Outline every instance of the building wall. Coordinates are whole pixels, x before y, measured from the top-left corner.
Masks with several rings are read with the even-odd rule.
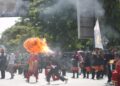
[[[94,31],[95,21],[96,21],[95,17],[85,17],[81,16],[80,21],[80,39],[82,39],[93,38],[94,36]]]

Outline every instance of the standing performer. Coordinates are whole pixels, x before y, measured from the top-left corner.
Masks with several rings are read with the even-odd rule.
[[[100,60],[100,55],[99,55],[97,50],[95,50],[94,52],[93,50],[92,57],[92,79],[95,79],[95,75],[98,80],[99,78],[99,73],[100,63],[99,58]]]
[[[100,55],[99,60],[99,69],[97,77],[97,79],[103,79],[104,73],[104,69],[105,71],[104,67],[105,63],[104,55],[101,51],[100,53],[99,57]]]
[[[91,70],[91,61],[90,60],[91,56],[89,52],[87,52],[85,56],[84,62],[83,65],[83,78],[87,78],[85,77],[89,78],[89,74]],[[86,77],[86,75],[87,75],[87,76]]]
[[[114,66],[113,62],[111,63],[112,60],[114,60],[114,54],[112,52],[108,51],[105,55],[106,62],[105,63],[107,67],[106,70],[107,68],[107,75],[108,79],[107,83],[110,83],[111,82],[112,74],[113,66]]]
[[[32,53],[28,60],[28,71],[26,75],[27,81],[28,82],[29,82],[30,76],[34,75],[36,79],[36,83],[38,79],[38,59],[37,55],[33,54]]]
[[[82,57],[79,52],[76,52],[73,58],[72,57],[72,62],[73,68],[72,66],[73,77],[71,78],[75,78],[75,74],[77,74],[77,78],[79,78],[79,68],[80,62],[82,58]]]

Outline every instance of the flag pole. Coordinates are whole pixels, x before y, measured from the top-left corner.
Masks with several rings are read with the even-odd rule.
[[[79,0],[76,1],[77,14],[77,25],[78,35],[78,39],[80,39],[80,11],[79,7],[80,9],[80,4]]]

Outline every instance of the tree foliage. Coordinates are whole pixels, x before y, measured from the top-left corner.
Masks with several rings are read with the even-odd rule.
[[[15,50],[19,48],[23,49],[21,48],[23,48],[23,44],[24,40],[28,39],[27,38],[35,36],[35,32],[33,28],[29,26],[28,28],[28,26],[16,25],[7,30],[3,33],[2,40],[1,39],[2,42],[8,49],[13,50],[14,49]]]
[[[26,38],[35,36],[44,37],[45,37],[50,45],[54,47],[60,47],[64,50],[73,50],[82,48],[93,47],[93,43],[94,44],[92,39],[89,39],[81,40],[77,38],[77,16],[75,8],[72,6],[66,7],[68,8],[63,9],[59,12],[53,13],[52,15],[43,13],[45,12],[43,11],[47,9],[46,8],[51,6],[55,4],[58,0],[30,0],[29,12],[28,13],[26,16],[21,18],[21,22],[19,22],[14,26],[4,32],[2,38],[2,42],[7,46],[15,47],[18,46],[23,43]],[[117,0],[102,0],[104,5],[103,4],[105,11],[106,24],[111,25],[116,31],[120,33],[120,9],[120,2]],[[120,42],[116,42],[119,40],[114,38],[109,41],[109,45],[112,46],[110,45],[118,44],[118,46]]]
[[[66,8],[61,11],[57,13],[53,13],[52,15],[46,14],[44,14],[43,10],[47,8],[47,7],[52,5],[56,3],[56,1],[54,0],[48,0],[44,1],[44,4],[43,1],[39,1],[39,2],[33,0],[30,4],[30,8],[29,13],[27,17],[23,18],[23,20],[27,20],[25,19],[28,18],[28,21],[26,22],[30,22],[34,27],[39,27],[35,30],[37,30],[38,33],[39,31],[38,35],[46,37],[49,42],[52,45],[50,46],[56,47],[60,47],[64,50],[72,50],[76,49],[85,48],[85,43],[81,43],[84,42],[84,41],[81,42],[77,37],[77,27],[76,10],[71,6],[67,8]]]
[[[106,24],[110,26],[111,26],[112,29],[117,32],[117,34],[112,32],[112,33],[109,39],[109,43],[108,46],[115,46],[120,45],[120,38],[119,40],[120,34],[120,18],[119,20],[120,16],[120,1],[118,0],[103,0],[105,12],[105,16]],[[116,35],[115,34],[118,36],[116,37],[114,37],[112,34]],[[108,33],[110,33],[109,31]]]

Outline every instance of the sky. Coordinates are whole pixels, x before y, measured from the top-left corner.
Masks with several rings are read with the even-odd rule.
[[[19,18],[17,17],[1,17],[0,20],[0,36],[1,38],[1,34],[7,29],[14,25]]]

